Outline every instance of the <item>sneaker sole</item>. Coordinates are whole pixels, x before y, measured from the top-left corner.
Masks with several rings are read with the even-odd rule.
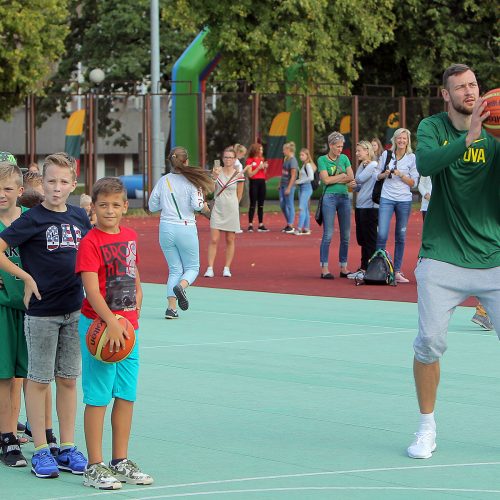
[[[69,467],[65,466],[62,466],[58,464],[58,469],[63,472],[66,472],[71,473],[75,475],[83,475],[85,470],[79,471],[74,470]]]
[[[492,331],[494,329],[490,328],[482,322],[481,321],[474,318],[472,318],[471,321],[484,329],[488,331]]]
[[[183,289],[180,285],[176,285],[173,289],[175,295],[178,301],[178,302],[180,309],[184,311],[188,309],[189,305],[189,303],[184,290]]]
[[[16,468],[25,467],[28,465],[26,459],[24,458],[20,458],[14,463],[7,463],[7,462],[2,455],[0,459],[6,466]]]
[[[148,485],[153,484],[154,481],[153,478],[148,479],[144,480],[135,480],[122,475],[114,473],[114,476],[123,483],[137,485]]]
[[[96,489],[103,490],[115,490],[123,488],[121,482],[109,484],[110,485],[100,485],[102,484],[91,482],[93,481],[83,480],[83,485],[88,487],[92,487]]]
[[[167,316],[165,316],[165,319],[170,320],[172,320],[179,319],[178,315],[177,317]]]
[[[411,453],[408,449],[407,451],[408,457],[414,459],[427,459],[432,457],[433,452],[435,452],[437,448],[437,446],[438,445],[434,444],[433,448],[429,454],[425,456],[418,456],[411,454]]]
[[[50,479],[59,477],[59,472],[57,471],[58,472],[55,471],[49,474],[43,474],[37,473],[32,467],[31,471],[33,475],[34,474],[37,478],[48,479]]]

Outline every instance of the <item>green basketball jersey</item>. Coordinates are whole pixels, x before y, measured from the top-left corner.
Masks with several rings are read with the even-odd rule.
[[[25,307],[23,302],[24,292],[24,285],[23,281],[0,269],[0,277],[3,282],[0,286],[0,305],[25,311]],[[22,267],[18,248],[9,248],[4,252],[10,261],[20,267]],[[4,230],[6,227],[0,220],[0,232]],[[22,213],[26,212],[28,209],[24,207],[21,207]]]
[[[445,112],[424,119],[420,124],[417,133],[418,143],[416,153],[417,169],[422,176],[430,176],[432,180],[432,192],[424,226],[420,256],[450,263],[464,268],[490,268],[500,266],[500,142],[483,130],[479,138],[467,148],[465,142],[467,131],[456,130]]]

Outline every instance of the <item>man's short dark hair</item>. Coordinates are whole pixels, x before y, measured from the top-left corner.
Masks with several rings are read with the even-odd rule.
[[[447,68],[443,74],[442,85],[443,83],[443,88],[448,89],[448,81],[450,77],[459,74],[461,74],[467,71],[473,71],[470,67],[464,64],[453,64]]]

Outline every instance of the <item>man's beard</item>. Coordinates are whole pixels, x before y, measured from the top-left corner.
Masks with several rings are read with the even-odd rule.
[[[472,108],[468,108],[463,105],[456,100],[450,95],[450,101],[452,106],[455,111],[459,113],[464,115],[469,116],[472,114]]]

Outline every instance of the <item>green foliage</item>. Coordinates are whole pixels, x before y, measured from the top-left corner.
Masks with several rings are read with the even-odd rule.
[[[20,1],[15,0],[8,2],[1,2],[0,7],[0,118],[4,119],[9,117],[12,109],[20,104],[29,93],[42,94],[44,85],[53,72],[56,64],[64,49],[64,40],[68,32],[67,23],[67,0],[40,0]]]
[[[294,83],[296,90],[310,90],[310,81],[333,85],[348,84],[358,78],[360,69],[358,60],[361,55],[371,52],[382,43],[391,40],[394,17],[392,12],[393,0],[340,0],[333,2],[326,0],[283,0],[279,2],[269,2],[265,0],[244,0],[237,2],[207,2],[203,0],[173,0],[174,9],[165,13],[168,19],[181,30],[195,26],[198,30],[210,26],[210,34],[205,38],[208,51],[213,54],[220,53],[222,57],[217,73],[217,78],[224,80],[244,79],[252,83],[255,90],[273,92],[280,89],[279,82],[285,80],[287,70],[299,62],[301,70],[296,73]]]
[[[375,83],[395,85],[400,95],[409,95],[414,91],[421,94],[427,94],[429,85],[440,85],[442,73],[447,66],[457,62],[466,63],[474,68],[484,90],[498,86],[499,49],[500,45],[498,14],[498,4],[489,0],[409,0],[394,3],[394,12],[397,22],[394,28],[394,39],[388,43],[380,45],[370,57],[363,57],[361,63],[368,73],[359,83]]]

